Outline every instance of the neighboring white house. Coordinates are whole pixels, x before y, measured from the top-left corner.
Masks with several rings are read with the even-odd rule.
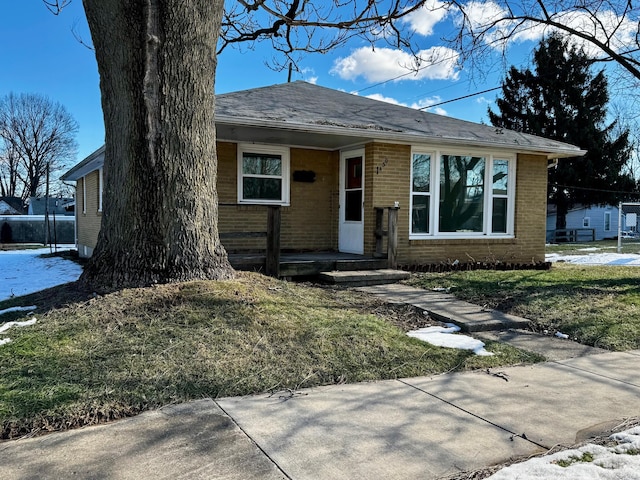
[[[596,205],[590,206],[576,205],[567,213],[566,222],[566,229],[593,229],[595,240],[601,240],[609,238],[617,238],[618,232],[618,207],[610,205]],[[549,204],[547,210],[547,241],[553,241],[556,225],[557,213],[555,204]],[[637,226],[635,222],[630,225],[625,225],[625,217],[623,214],[622,221],[622,231],[637,231]],[[588,240],[587,230],[578,237],[582,241]]]

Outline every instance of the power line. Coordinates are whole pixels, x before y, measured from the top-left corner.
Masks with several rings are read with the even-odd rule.
[[[419,108],[418,110],[424,110],[438,106],[468,98],[486,93],[493,91],[498,90],[502,88],[502,86],[497,86],[499,87],[495,87],[481,91],[469,94],[459,97],[440,102],[424,107]]]
[[[572,186],[557,184],[548,184],[553,187],[568,189],[573,190],[579,190],[596,192],[609,193],[619,194],[634,195],[639,195],[640,192],[635,191],[635,192],[622,191],[618,190],[599,189],[595,188],[583,187]]]

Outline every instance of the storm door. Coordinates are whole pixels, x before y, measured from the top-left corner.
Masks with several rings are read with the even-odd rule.
[[[340,191],[339,250],[342,252],[360,254],[364,253],[364,151],[342,152],[341,157]]]

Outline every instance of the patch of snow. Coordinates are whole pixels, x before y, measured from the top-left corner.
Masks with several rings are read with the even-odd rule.
[[[11,342],[11,339],[9,338],[3,338],[5,339],[0,339],[0,346],[2,346]]]
[[[513,479],[528,480],[640,480],[640,457],[637,453],[640,449],[640,427],[635,427],[624,432],[618,433],[610,436],[618,445],[607,447],[592,444],[588,444],[579,448],[563,451],[550,455],[534,458],[527,461],[509,466],[497,472],[488,478],[494,480],[509,480]],[[558,462],[569,464],[561,467]]]
[[[2,310],[0,310],[0,316],[7,313],[22,311],[31,311],[36,310],[37,306],[29,306],[25,307],[12,307]]]
[[[0,301],[16,296],[21,296],[66,283],[76,281],[82,272],[82,267],[73,261],[58,257],[44,258],[40,255],[51,253],[49,248],[40,248],[42,249],[24,250],[0,251]]]
[[[558,330],[555,334],[556,337],[563,339],[568,339],[569,337],[570,336],[559,331]]]
[[[449,293],[450,291],[450,287],[435,287],[431,289],[431,290],[435,292],[442,292]]]
[[[436,346],[468,350],[472,350],[476,355],[483,356],[490,356],[494,354],[484,349],[484,343],[467,335],[457,334],[461,329],[453,324],[447,323],[445,327],[435,326],[427,327],[407,332],[408,336],[421,340]]]
[[[7,322],[0,326],[0,333],[4,333],[5,332],[11,328],[16,327],[22,327],[34,325],[37,321],[37,320],[34,316],[31,320],[23,321],[17,321]]]
[[[546,261],[553,262],[564,262],[573,264],[590,265],[609,265],[613,266],[617,265],[632,266],[640,266],[640,255],[636,254],[601,253],[595,253],[584,255],[563,255],[555,253],[545,255]]]

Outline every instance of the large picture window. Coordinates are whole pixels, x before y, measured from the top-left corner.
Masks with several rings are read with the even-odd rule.
[[[443,237],[506,236],[513,235],[513,230],[515,159],[496,157],[490,154],[474,155],[462,155],[437,151],[424,152],[414,149],[412,154],[411,177],[411,214],[410,237],[416,239],[437,236]]]
[[[289,203],[289,150],[285,148],[262,145],[238,145],[238,203],[278,204],[285,205]]]

